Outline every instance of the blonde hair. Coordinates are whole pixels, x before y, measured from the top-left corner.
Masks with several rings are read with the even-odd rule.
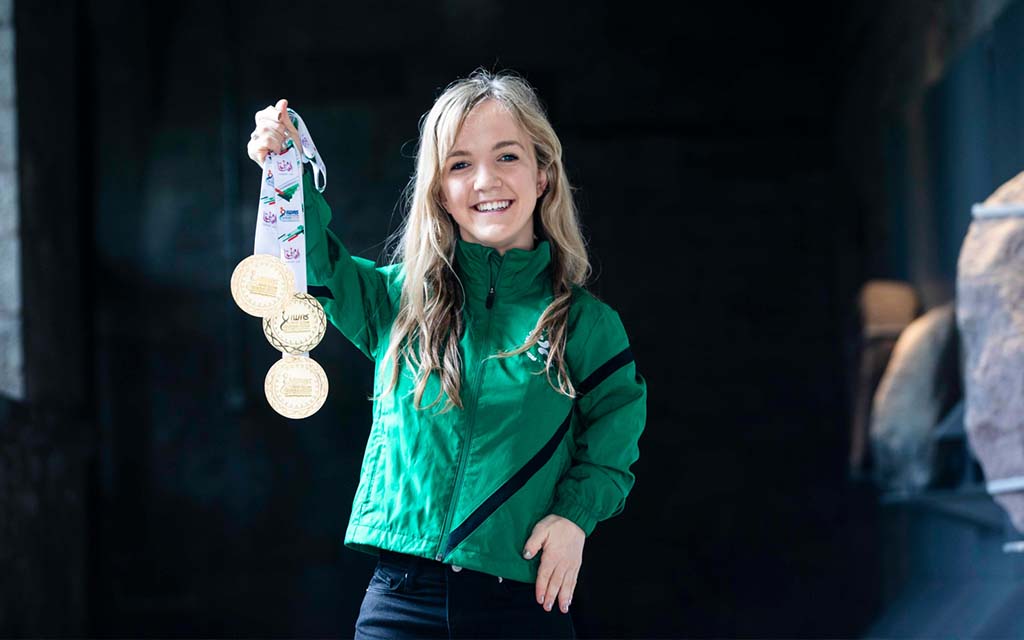
[[[416,374],[415,405],[419,409],[430,372],[439,371],[441,387],[430,407],[435,406],[443,392],[448,398],[442,413],[457,405],[461,409],[460,383],[462,366],[459,344],[465,330],[462,313],[465,294],[453,264],[459,231],[456,222],[441,204],[441,182],[443,162],[469,112],[484,100],[493,99],[505,106],[532,142],[538,169],[546,172],[548,189],[538,200],[533,216],[535,236],[550,243],[550,268],[553,296],[523,346],[487,357],[511,357],[532,348],[546,331],[550,345],[543,371],[554,390],[573,398],[576,394],[564,358],[573,286],[583,286],[591,270],[570,185],[562,161],[562,147],[532,87],[524,79],[511,72],[492,73],[479,68],[466,78],[451,82],[420,121],[416,168],[403,194],[408,213],[395,235],[401,238],[392,262],[402,262],[404,275],[399,306],[383,363],[404,361]],[[398,381],[399,367],[395,365],[384,395],[392,391]],[[552,381],[552,369],[558,381]]]

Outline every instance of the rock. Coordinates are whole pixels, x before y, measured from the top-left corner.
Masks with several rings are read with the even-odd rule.
[[[956,353],[956,326],[953,303],[948,303],[933,309],[911,322],[899,336],[875,394],[871,412],[870,431],[876,481],[884,490],[910,492],[924,489],[933,480],[935,465],[935,442],[931,432],[956,401],[960,390]]]
[[[1016,491],[993,491],[993,481],[998,486],[1019,477],[1024,483],[1024,205],[1020,201],[1024,194],[1022,173],[1002,187],[985,204],[974,207],[975,214],[960,252],[957,279],[957,316],[965,355],[965,426],[970,444],[981,465],[994,499],[1008,512],[1015,527],[1024,533],[1024,484]]]

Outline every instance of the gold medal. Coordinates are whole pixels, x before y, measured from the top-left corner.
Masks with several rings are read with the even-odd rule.
[[[238,306],[248,314],[259,317],[266,317],[271,315],[291,296],[295,289],[295,277],[290,267],[278,257],[268,254],[254,254],[244,259],[236,266],[231,279],[231,293]]]
[[[328,391],[328,380],[322,367],[310,357],[286,355],[270,368],[265,379],[265,393],[271,407],[284,417],[295,419],[305,418],[316,412],[325,402]]]
[[[298,355],[310,351],[317,346],[325,335],[327,322],[323,308],[313,295],[303,292],[295,292],[280,308],[271,315],[264,318],[263,324],[264,332],[269,342],[280,351],[294,355]]]

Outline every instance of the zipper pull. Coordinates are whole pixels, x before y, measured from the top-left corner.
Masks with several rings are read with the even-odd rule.
[[[492,308],[495,291],[493,284],[491,286],[486,299],[486,308],[488,309]]]

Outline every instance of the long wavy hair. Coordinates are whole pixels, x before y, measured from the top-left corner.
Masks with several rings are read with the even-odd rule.
[[[442,414],[457,406],[463,408],[460,393],[462,364],[459,343],[465,330],[463,318],[464,291],[453,263],[459,230],[454,218],[441,205],[443,163],[466,117],[475,106],[490,98],[505,106],[532,142],[538,169],[546,172],[548,188],[538,200],[533,214],[534,238],[550,242],[550,269],[553,297],[523,345],[509,351],[500,351],[487,357],[511,357],[532,348],[545,333],[550,343],[543,372],[554,390],[573,398],[577,395],[564,359],[570,305],[574,285],[583,286],[592,273],[570,185],[562,162],[562,147],[533,88],[515,72],[493,73],[479,68],[468,76],[450,84],[420,120],[415,170],[402,197],[408,212],[394,237],[400,238],[392,262],[402,262],[404,275],[398,312],[391,329],[390,341],[382,363],[403,361],[415,374],[415,406],[420,409],[429,374],[438,371],[441,385],[436,398],[426,408],[434,407],[444,394],[447,398]],[[394,390],[400,367],[395,365],[384,395]]]

